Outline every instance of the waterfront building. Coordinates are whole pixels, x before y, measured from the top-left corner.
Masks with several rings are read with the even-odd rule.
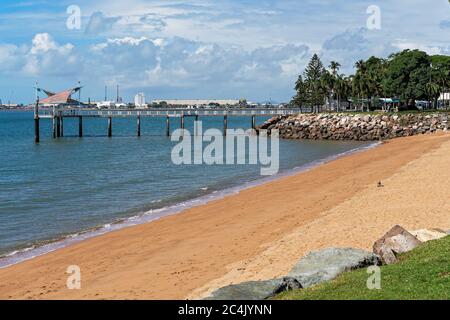
[[[145,108],[146,106],[145,97],[144,93],[139,93],[135,95],[134,103],[136,108]]]
[[[225,100],[209,99],[211,100],[205,99],[167,99],[163,100],[162,99],[158,100],[154,100],[153,103],[156,104],[166,104],[170,106],[191,106],[196,107],[217,106],[236,106],[241,104],[243,100]]]

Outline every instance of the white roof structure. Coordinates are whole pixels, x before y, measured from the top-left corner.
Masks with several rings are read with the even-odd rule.
[[[162,99],[160,100],[155,100],[152,102],[158,104],[164,102],[165,102],[170,105],[185,105],[200,106],[204,106],[212,104],[225,105],[235,105],[239,104],[240,100],[219,100],[213,99],[209,100],[203,99],[168,99],[164,100]]]

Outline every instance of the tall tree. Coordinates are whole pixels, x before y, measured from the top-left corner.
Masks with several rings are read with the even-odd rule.
[[[325,72],[325,69],[320,59],[317,54],[314,54],[304,72],[304,81],[307,89],[306,102],[315,110],[320,111],[320,107],[324,104],[325,98],[327,93],[323,85],[323,76]]]
[[[293,105],[300,108],[300,111],[304,105],[306,101],[306,97],[307,93],[306,86],[301,75],[299,75],[295,85],[296,95],[292,98],[291,103]]]
[[[425,52],[417,50],[404,50],[404,51],[391,55],[388,61],[388,66],[386,72],[385,82],[384,82],[386,91],[389,95],[398,97],[409,107],[415,106],[415,100],[425,100],[430,97],[430,92],[427,88],[430,82],[431,64],[431,59]]]

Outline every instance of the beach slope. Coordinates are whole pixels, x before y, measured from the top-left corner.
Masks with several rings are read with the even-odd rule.
[[[334,246],[356,247],[370,250],[373,241],[396,223],[410,229],[431,228],[450,229],[450,135],[441,133],[395,139],[384,143],[373,149],[346,156],[301,173],[264,184],[157,221],[112,232],[0,270],[0,299],[169,299],[202,298],[219,286],[248,280],[267,279],[285,274],[299,258],[312,250]],[[69,290],[66,285],[67,277],[66,270],[69,265],[78,265],[81,271],[81,290]],[[385,187],[376,187],[380,180]]]

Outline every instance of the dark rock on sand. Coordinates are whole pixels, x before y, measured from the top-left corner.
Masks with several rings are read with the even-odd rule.
[[[407,252],[415,248],[422,243],[412,234],[402,227],[397,225],[392,228],[382,237],[375,242],[373,246],[373,252],[381,257],[383,263],[388,264],[392,264],[397,262],[397,255],[403,253]]]

